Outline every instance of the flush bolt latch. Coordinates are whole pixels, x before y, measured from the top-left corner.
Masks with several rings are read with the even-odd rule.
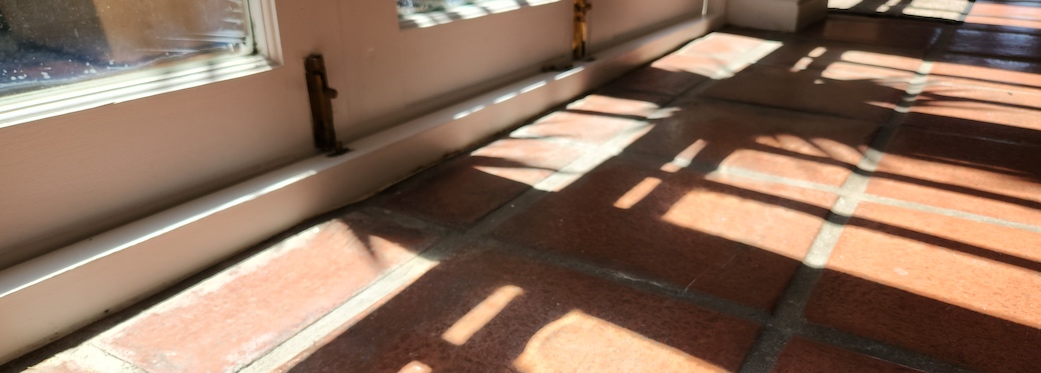
[[[574,0],[574,27],[572,47],[573,57],[576,60],[581,60],[586,58],[587,54],[587,47],[589,36],[587,17],[588,12],[592,9],[592,4],[587,0]]]
[[[335,125],[333,120],[332,99],[336,98],[338,94],[336,90],[329,87],[323,55],[309,55],[305,61],[305,69],[312,116],[314,139],[315,146],[319,151],[329,153],[330,157],[343,154],[349,151],[337,138],[335,131]]]

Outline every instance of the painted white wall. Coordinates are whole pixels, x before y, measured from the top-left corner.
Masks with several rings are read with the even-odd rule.
[[[408,119],[512,81],[538,73],[541,66],[549,62],[569,58],[572,28],[570,1],[561,1],[424,28],[399,29],[396,10],[391,1],[352,0],[341,3],[344,20],[343,60],[329,62],[330,69],[342,74],[340,86],[341,98],[337,100],[337,126],[343,138],[352,139],[381,130]]]
[[[340,43],[337,13],[324,10],[336,7],[336,0],[277,1],[285,65],[263,73],[20,124],[0,127],[0,268],[166,208],[273,167],[309,156],[312,152],[306,85],[302,77],[302,58],[315,49],[338,53]],[[302,19],[316,20],[309,24],[292,21]],[[297,101],[283,98],[300,97]]]
[[[589,51],[594,52],[608,48],[630,40],[665,24],[676,23],[693,16],[702,14],[703,6],[703,0],[666,0],[644,1],[618,0],[591,0],[592,8],[588,15],[589,39]]]
[[[324,53],[332,86],[342,93],[334,103],[338,132],[345,141],[354,140],[514,80],[537,73],[541,65],[568,57],[572,30],[571,1],[563,1],[426,28],[400,29],[392,0],[276,0],[285,65],[270,72],[7,127],[0,128],[0,268],[74,242],[178,204],[272,168],[313,154],[302,59],[310,53]],[[601,49],[654,29],[683,14],[701,14],[701,0],[621,0],[599,0],[590,14],[593,46]]]

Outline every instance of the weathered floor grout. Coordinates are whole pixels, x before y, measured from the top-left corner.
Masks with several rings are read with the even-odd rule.
[[[885,148],[895,134],[915,96],[919,93],[931,63],[925,60],[908,89],[906,96],[888,121],[880,126],[861,162],[856,166],[861,172],[851,173],[844,184],[838,187],[771,175],[743,169],[700,164],[697,160],[683,165],[695,171],[716,172],[833,193],[839,196],[814,241],[803,265],[796,272],[773,314],[700,292],[603,268],[584,261],[494,239],[488,235],[495,227],[519,213],[526,211],[547,195],[564,187],[610,158],[618,156],[656,162],[663,160],[646,155],[624,152],[634,133],[622,132],[603,145],[595,146],[570,140],[550,140],[585,150],[586,154],[556,172],[534,187],[512,199],[480,219],[445,245],[480,246],[500,250],[548,265],[573,270],[652,293],[688,302],[708,309],[763,325],[763,331],[745,362],[741,372],[764,372],[769,370],[784,347],[793,336],[801,336],[913,368],[931,371],[971,372],[965,369],[904,349],[808,322],[802,317],[802,313],[845,224],[861,202],[879,203],[925,211],[994,224],[1041,231],[1038,227],[957,211],[944,209],[865,194],[867,182],[881,160]],[[672,99],[665,107],[678,101],[689,100],[693,92],[701,92],[715,82],[707,80]],[[452,229],[417,218],[399,218],[412,224],[428,224],[430,229]],[[942,48],[943,40],[929,51],[935,55]],[[445,255],[457,252],[458,248],[446,248]],[[401,215],[390,213],[386,216]]]
[[[665,160],[649,155],[624,151],[636,135],[653,124],[654,118],[646,120],[647,125],[621,132],[603,144],[595,145],[564,139],[540,139],[580,149],[584,154],[535,185],[464,228],[458,228],[402,213],[382,209],[365,201],[322,216],[331,218],[357,213],[438,234],[444,237],[415,258],[388,272],[342,304],[240,371],[245,372],[264,372],[278,369],[331,334],[349,327],[359,315],[376,306],[420,277],[438,263],[473,247],[504,252],[543,264],[575,271],[650,293],[686,302],[717,312],[762,325],[762,330],[739,371],[746,373],[769,371],[791,338],[799,336],[913,368],[933,372],[968,372],[972,371],[916,352],[812,323],[803,318],[804,310],[845,226],[861,203],[876,203],[1041,233],[1041,225],[1032,225],[868,194],[868,182],[877,168],[886,148],[898,131],[910,107],[926,82],[933,60],[946,49],[953,32],[952,27],[944,27],[939,40],[931,47],[902,100],[886,122],[880,125],[863,157],[840,187],[768,174],[736,167],[722,167],[697,160]],[[613,270],[582,260],[496,239],[491,232],[504,222],[530,209],[546,196],[571,184],[615,156],[647,162],[674,163],[696,172],[728,175],[831,193],[838,195],[801,265],[793,275],[772,313],[702,292]],[[693,99],[714,102],[732,101],[695,97],[716,82],[709,79],[674,97],[663,108]],[[87,341],[86,345],[124,363],[130,364]],[[736,73],[740,60],[726,67],[729,73]],[[780,108],[771,108],[795,113],[827,115]],[[506,134],[489,139],[485,144],[512,136]],[[757,49],[746,53],[748,59],[763,52]],[[767,107],[753,104],[733,102],[751,107]]]
[[[792,277],[777,306],[740,369],[740,373],[761,373],[770,372],[791,337],[804,334],[804,330],[811,329],[820,331],[822,327],[814,325],[803,318],[804,311],[849,219],[853,216],[862,199],[847,195],[864,195],[870,178],[885,154],[885,150],[894,137],[915,99],[926,83],[926,79],[936,55],[945,49],[950,39],[951,28],[944,27],[940,37],[928,50],[915,76],[911,78],[906,92],[889,117],[880,127],[860,162],[855,167],[861,172],[852,172],[839,189],[840,195],[813,242],[800,267]],[[931,371],[941,368],[945,371],[961,371],[960,367],[951,366],[930,357],[859,337],[855,341],[861,344],[867,343],[871,348],[857,348],[850,338],[832,338],[831,345],[846,348],[911,367]]]

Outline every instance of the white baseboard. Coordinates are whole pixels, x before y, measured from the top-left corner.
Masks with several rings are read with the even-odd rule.
[[[573,98],[724,24],[722,12],[676,25],[597,54],[593,62],[579,63],[570,71],[540,74],[346,145],[354,151],[336,158],[318,156],[277,170],[110,231],[0,272],[0,363],[6,362],[157,292],[244,249],[306,220],[360,199],[410,175],[414,171]]]

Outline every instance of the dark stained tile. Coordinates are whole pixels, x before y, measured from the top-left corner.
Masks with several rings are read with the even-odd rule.
[[[92,343],[118,357],[150,372],[222,372],[240,369],[280,344],[366,287],[388,270],[412,258],[435,242],[435,236],[363,215],[351,214],[339,221],[328,222],[259,255],[170,299],[109,331]]]
[[[402,185],[379,196],[376,203],[380,207],[409,214],[451,226],[462,227],[474,222],[525,191],[580,156],[581,152],[573,148],[534,139],[505,139],[495,142],[473,152],[468,156],[453,160],[426,173],[407,181]]]
[[[691,304],[646,293],[602,280],[495,252],[478,252],[450,259],[434,268],[409,288],[357,324],[348,326],[290,364],[292,372],[386,372],[411,371],[455,372],[542,371],[723,372],[737,370],[759,331],[755,324],[699,308]]]
[[[968,29],[957,29],[947,51],[962,53],[967,53],[998,57],[1011,57],[1015,58],[1037,60],[1041,59],[1041,40],[1035,35],[1016,33],[987,31]]]
[[[889,19],[875,19],[863,17],[837,16],[830,16],[825,20],[797,33],[801,36],[815,39],[863,44],[884,47],[889,47],[919,50],[925,50],[936,42],[941,32],[941,26],[923,22],[893,20]]]
[[[824,70],[833,65],[860,65],[909,72],[914,72],[920,67],[925,50],[911,50],[845,43],[791,37],[783,40],[784,44],[761,59],[756,63],[777,65],[797,70],[809,69]],[[882,76],[891,76],[892,72],[880,70]]]
[[[652,130],[629,147],[626,151],[653,155],[667,161],[677,158],[688,159],[720,166],[737,167],[764,173],[833,185],[841,185],[861,158],[877,128],[874,124],[860,121],[716,102],[700,102],[696,101],[677,107],[670,117],[656,121]]]
[[[1021,90],[1041,89],[1041,63],[1036,63],[970,55],[948,53],[940,56],[934,64],[930,72],[930,81],[942,80],[946,78],[959,78],[970,79],[975,81],[961,81],[962,84],[973,85],[983,85],[987,83],[1003,83],[1009,85],[1006,89]]]
[[[970,23],[1003,26],[1009,27],[1006,31],[1017,31],[1023,29],[1028,29],[1036,31],[1041,28],[1041,3],[1035,2],[1007,2],[975,1],[970,12],[966,18],[965,22]]]
[[[928,86],[917,98],[905,123],[909,126],[926,128],[934,131],[1013,142],[1041,144],[1041,89],[963,79],[944,78]]]
[[[1041,146],[1016,144],[906,129],[898,132],[868,184],[867,193],[1029,224],[1037,224],[1041,218],[1041,164],[1035,160]]]
[[[875,358],[799,337],[795,337],[784,348],[772,370],[773,373],[824,373],[847,372],[900,373],[912,373],[920,371]]]
[[[702,82],[708,80],[707,72],[703,72],[690,68],[693,72],[674,66],[678,63],[661,67],[651,66],[643,67],[620,78],[610,84],[608,88],[634,90],[670,96],[678,96]]]
[[[910,72],[850,64],[833,64],[824,70],[797,70],[775,65],[754,65],[727,79],[721,80],[708,87],[702,94],[707,97],[817,113],[823,113],[880,123],[886,121],[894,112],[895,105],[902,97],[912,75]]]
[[[806,316],[809,321],[834,327],[841,330],[921,352],[953,363],[967,365],[983,371],[999,373],[1030,372],[1041,363],[1037,352],[1041,347],[1041,335],[1037,329],[986,315],[872,281],[828,270],[824,273],[806,310]]]
[[[583,260],[631,275],[667,282],[681,288],[698,290],[763,309],[771,309],[808,249],[835,197],[826,193],[743,179],[702,175],[684,170],[673,173],[659,170],[657,165],[633,160],[615,159],[604,164],[561,192],[544,197],[527,211],[507,221],[494,232],[496,236],[509,241]]]
[[[1036,301],[1041,293],[1041,255],[1034,249],[1041,244],[1041,234],[877,204],[861,204],[842,234],[825,271],[806,309],[806,316],[810,321],[921,352],[951,362],[990,372],[1024,372],[1036,368],[1041,360],[1041,305]]]

